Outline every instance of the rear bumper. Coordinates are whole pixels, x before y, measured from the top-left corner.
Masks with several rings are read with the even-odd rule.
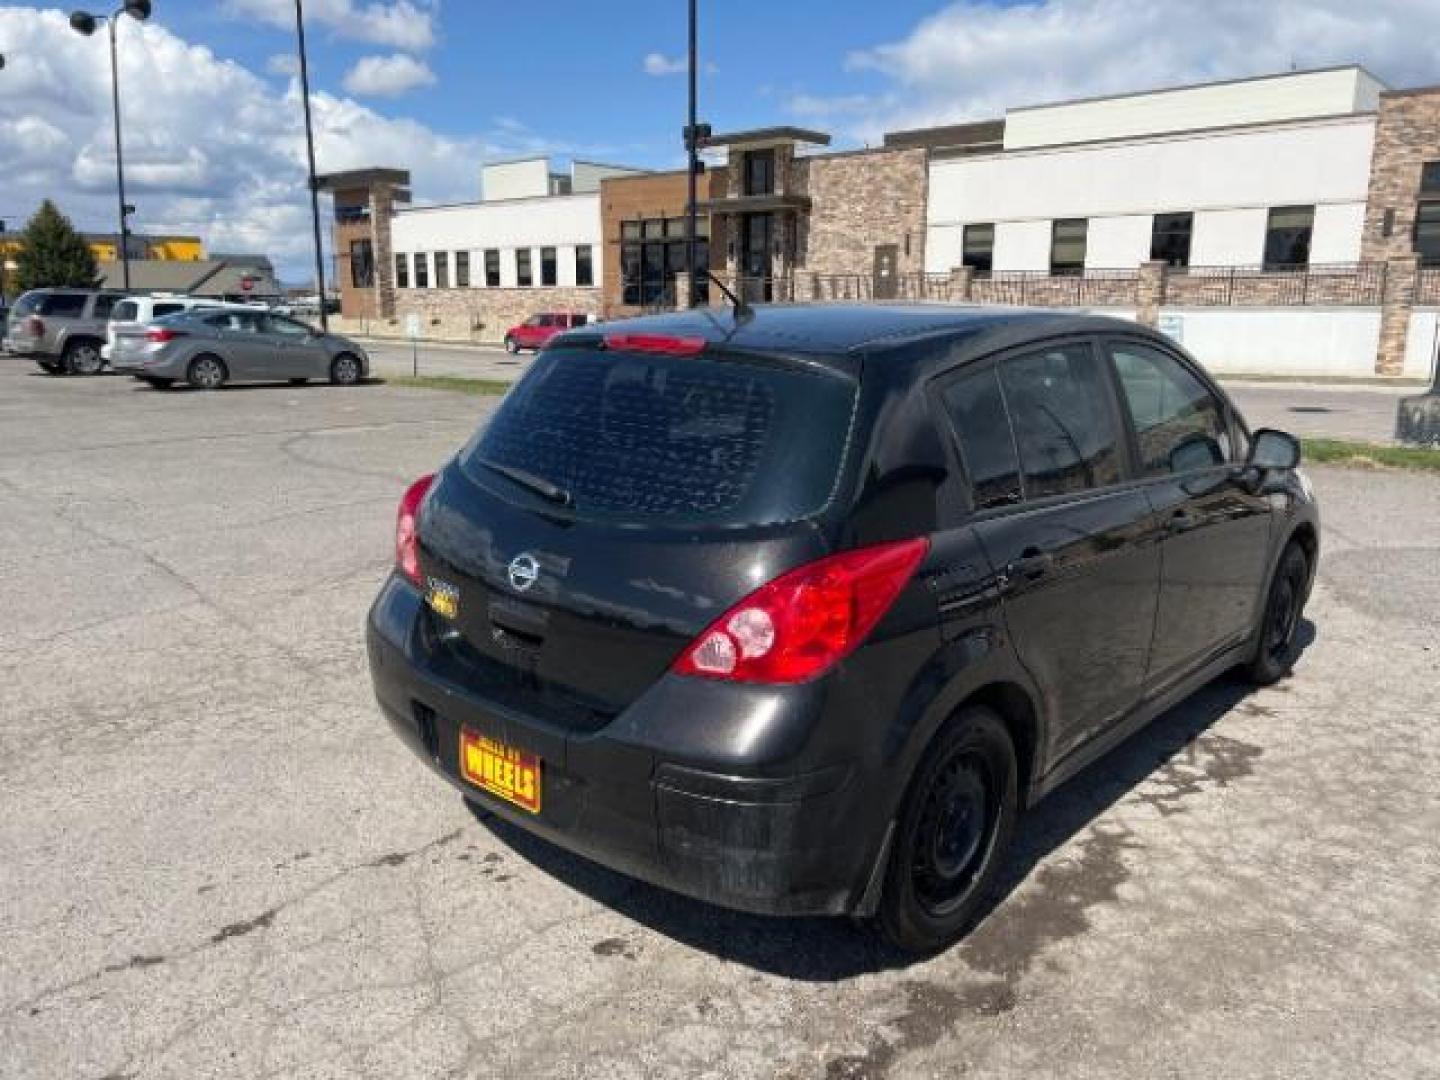
[[[864,821],[866,800],[858,797],[855,770],[847,765],[746,774],[709,757],[703,767],[694,763],[707,752],[687,741],[685,718],[696,711],[687,694],[726,694],[729,688],[668,676],[597,734],[569,732],[486,699],[483,687],[462,686],[435,673],[426,663],[422,622],[430,618],[416,590],[392,576],[371,609],[367,638],[371,672],[378,703],[393,729],[420,758],[473,801],[524,830],[572,852],[649,883],[719,905],[765,915],[840,914],[857,908],[878,848],[863,840],[882,833],[884,823]],[[458,759],[461,728],[541,756],[541,811],[535,815],[495,797],[461,779]],[[791,700],[776,705],[774,690],[766,689],[766,716],[792,728],[810,723],[824,693],[811,686],[785,689]],[[662,733],[673,729],[673,746]]]

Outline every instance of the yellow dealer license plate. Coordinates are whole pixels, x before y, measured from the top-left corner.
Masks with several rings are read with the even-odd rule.
[[[460,771],[465,780],[532,813],[539,813],[541,806],[541,760],[538,755],[525,752],[462,729],[460,735]]]

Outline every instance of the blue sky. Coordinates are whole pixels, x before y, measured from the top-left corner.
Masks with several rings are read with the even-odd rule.
[[[1358,61],[1395,87],[1440,83],[1440,4],[1433,0],[791,0],[701,0],[702,116],[720,130],[788,123],[828,130],[840,147],[877,142],[887,130],[1002,115],[1009,106]],[[484,160],[541,152],[658,167],[679,165],[684,107],[685,0],[531,0],[306,0],[320,169],[330,171],[372,165],[409,168],[417,202],[476,199]],[[199,233],[211,250],[268,253],[290,277],[306,272],[309,232],[299,89],[294,74],[293,0],[155,0],[155,17],[143,26],[124,19],[121,46],[128,184],[139,230]],[[83,228],[113,229],[113,145],[105,35],[82,39],[66,25],[66,7],[33,3],[0,5],[0,219],[17,228],[43,197],[54,198]]]

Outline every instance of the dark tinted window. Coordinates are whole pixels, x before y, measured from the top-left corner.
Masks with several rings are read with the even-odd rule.
[[[1309,261],[1314,215],[1314,206],[1275,207],[1269,210],[1264,255],[1265,269],[1280,269],[1307,265]]]
[[[1121,342],[1111,345],[1111,352],[1136,433],[1143,470],[1150,475],[1177,473],[1222,464],[1231,458],[1231,444],[1221,404],[1202,382],[1176,359],[1160,351],[1137,343]]]
[[[1021,500],[1021,485],[1014,441],[995,370],[987,369],[963,375],[948,384],[942,392],[942,398],[959,440],[972,491],[973,503],[977,510],[1012,504]]]
[[[488,249],[484,252],[485,282],[487,287],[496,288],[500,287],[501,281],[500,252],[495,249]]]
[[[1001,364],[1001,379],[1024,476],[1024,492],[1027,499],[1077,492],[1118,482],[1122,477],[1119,440],[1102,369],[1088,345],[1071,343],[1011,359]]]
[[[1173,267],[1189,267],[1193,228],[1193,213],[1156,214],[1152,220],[1151,259],[1164,262]]]
[[[1440,161],[1430,161],[1422,164],[1420,189],[1420,193],[1425,196],[1440,196]]]
[[[517,286],[522,287],[530,287],[533,283],[531,260],[531,252],[528,248],[516,250]]]
[[[830,496],[845,447],[854,396],[854,383],[843,378],[712,359],[702,361],[595,351],[563,350],[542,353],[460,457],[467,474],[495,490],[509,484],[481,462],[526,470],[570,492],[577,515],[588,518],[675,523],[757,524],[799,519],[820,509]],[[532,497],[517,487],[517,498]]]
[[[555,286],[557,282],[557,249],[553,247],[541,247],[540,252],[541,284],[545,286]]]
[[[121,299],[117,296],[112,294],[103,294],[96,297],[91,315],[95,319],[108,319],[116,303]]]
[[[746,195],[766,195],[774,193],[775,169],[775,151],[771,150],[753,150],[745,153],[744,170]]]
[[[1426,265],[1440,265],[1440,201],[1420,203],[1417,207],[1414,240],[1415,251]]]
[[[468,251],[456,251],[455,256],[455,285],[460,288],[468,288],[470,284],[470,256]]]
[[[593,286],[593,274],[592,249],[590,245],[580,245],[575,249],[576,269],[576,276],[575,285],[582,287]]]
[[[429,288],[429,269],[428,256],[424,253],[415,253],[414,258],[414,279],[416,288]]]
[[[966,224],[963,229],[962,250],[962,264],[973,268],[975,278],[987,278],[991,276],[993,265],[993,251],[995,227],[993,223]]]
[[[396,281],[395,282],[397,288],[409,288],[409,259],[408,255],[402,253],[395,256]]]
[[[434,256],[435,270],[435,287],[439,289],[449,288],[449,252],[436,252]]]
[[[374,261],[373,242],[367,238],[350,241],[350,253],[349,257],[352,286],[358,288],[368,288],[374,285]]]
[[[138,312],[138,306],[134,300],[126,300],[116,305],[112,311],[112,319],[119,322],[132,322],[137,320]]]
[[[40,312],[43,316],[62,318],[77,318],[83,314],[87,297],[83,294],[51,294],[42,301]]]
[[[185,310],[185,305],[179,303],[167,302],[167,303],[155,303],[152,310],[152,318],[158,318]]]

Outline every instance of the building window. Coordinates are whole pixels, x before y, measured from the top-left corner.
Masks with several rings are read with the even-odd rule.
[[[750,151],[745,154],[744,171],[744,194],[748,196],[767,195],[773,194],[775,189],[775,151],[771,149]]]
[[[516,249],[516,260],[517,272],[516,279],[518,287],[531,287],[533,283],[533,277],[531,255],[531,249]]]
[[[1440,198],[1440,161],[1423,162],[1421,172],[1420,193],[1422,197],[1429,196]]]
[[[409,288],[409,255],[403,254],[395,254],[395,283],[397,288]]]
[[[647,306],[665,302],[673,297],[674,275],[686,266],[686,219],[682,217],[623,222],[621,226],[621,266],[623,286],[622,303],[631,306]],[[709,219],[701,216],[697,221],[697,268],[709,268]],[[708,302],[708,281],[702,277],[696,284],[697,302]]]
[[[1084,273],[1088,227],[1088,219],[1058,219],[1052,223],[1051,275],[1076,275]]]
[[[374,286],[374,266],[372,241],[368,239],[352,240],[350,244],[350,266],[352,286],[356,288],[368,288]]]
[[[1429,202],[1421,202],[1417,208],[1414,239],[1414,250],[1424,265],[1440,265],[1440,200]]]
[[[487,249],[484,253],[485,285],[489,288],[500,288],[501,282],[500,253],[498,249]]]
[[[552,287],[557,284],[557,249],[553,247],[541,247],[540,254],[541,286]]]
[[[449,261],[448,252],[436,252],[434,256],[435,268],[435,288],[440,289],[449,289]]]
[[[1275,270],[1306,266],[1309,262],[1314,216],[1314,206],[1275,207],[1269,211],[1264,252],[1264,269]]]
[[[588,245],[581,245],[576,247],[575,252],[576,267],[575,284],[580,287],[590,287],[594,284],[592,247]]]
[[[455,284],[457,288],[470,288],[470,253],[466,251],[456,251],[455,256]]]
[[[1183,268],[1190,266],[1190,255],[1193,230],[1193,213],[1156,214],[1152,220],[1151,260],[1164,262],[1171,267]]]
[[[973,268],[974,278],[988,278],[992,275],[995,227],[992,222],[982,224],[968,224],[963,227],[962,250],[962,265]]]
[[[416,288],[420,289],[429,288],[428,263],[428,257],[424,252],[414,254],[414,279]]]

